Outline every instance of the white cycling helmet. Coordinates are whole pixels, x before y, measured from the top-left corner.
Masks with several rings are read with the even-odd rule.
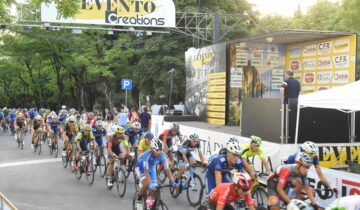
[[[162,143],[159,139],[155,138],[151,140],[151,144],[150,145],[152,149],[159,150],[157,149],[162,150]]]
[[[318,148],[316,144],[315,143],[310,141],[307,141],[303,143],[301,147],[301,149],[307,153],[314,153],[316,154],[318,152]]]
[[[309,204],[303,201],[296,199],[292,199],[288,205],[287,208],[287,210],[314,210],[314,208]]]
[[[42,116],[40,115],[36,115],[35,120],[41,120],[42,118]]]
[[[69,121],[74,122],[76,121],[76,118],[74,116],[70,116],[69,119]]]
[[[238,140],[236,137],[232,137],[228,140],[228,144],[229,142],[233,142],[239,144],[240,144],[239,138]]]
[[[102,126],[103,124],[104,123],[100,120],[99,120],[97,121],[96,122],[96,126]]]
[[[134,122],[132,125],[133,130],[134,129],[138,129],[138,131],[141,127],[141,124],[138,122]]]
[[[311,166],[313,163],[313,161],[309,154],[308,154],[304,152],[301,152],[297,154],[296,158],[296,162],[309,166]]]
[[[228,143],[227,141],[226,147],[227,151],[237,155],[241,155],[242,151],[240,145],[237,143],[233,141],[229,141]]]
[[[63,104],[61,108],[63,109],[66,109],[66,106],[64,105]]]

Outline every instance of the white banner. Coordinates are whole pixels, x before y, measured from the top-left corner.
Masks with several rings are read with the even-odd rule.
[[[82,0],[79,11],[71,18],[58,18],[58,12],[54,4],[41,4],[41,21],[44,22],[72,23],[89,24],[114,25],[121,26],[159,27],[176,27],[175,18],[175,6],[172,0],[135,0],[137,1],[129,0]]]

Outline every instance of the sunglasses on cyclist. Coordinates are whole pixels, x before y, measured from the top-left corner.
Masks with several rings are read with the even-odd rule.
[[[251,189],[246,188],[239,188],[245,193],[247,192]]]
[[[163,151],[160,149],[155,149],[156,152]]]

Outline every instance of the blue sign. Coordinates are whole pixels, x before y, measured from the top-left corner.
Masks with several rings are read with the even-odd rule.
[[[131,90],[132,88],[132,80],[128,79],[122,79],[122,90]]]

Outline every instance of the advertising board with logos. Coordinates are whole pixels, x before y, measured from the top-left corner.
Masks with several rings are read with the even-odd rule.
[[[286,50],[286,69],[291,69],[294,73],[294,77],[300,81],[301,85],[301,94],[305,94],[321,90],[325,90],[333,87],[350,83],[355,81],[356,48],[356,34],[353,35],[345,36],[338,38],[330,39],[326,39],[310,42],[287,45]]]

